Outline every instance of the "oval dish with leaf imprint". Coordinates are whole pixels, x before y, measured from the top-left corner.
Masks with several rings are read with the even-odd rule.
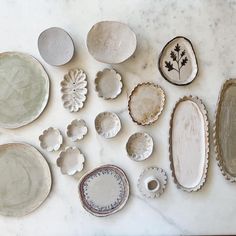
[[[169,82],[176,85],[186,85],[192,82],[196,78],[198,71],[198,65],[196,56],[191,42],[186,37],[178,36],[173,39],[167,43],[160,54],[158,64],[159,70],[163,77]]]
[[[185,96],[177,102],[171,116],[169,136],[169,150],[170,164],[174,181],[177,185],[177,187],[188,192],[199,190],[203,185],[206,178],[208,166],[209,144],[209,139],[208,126],[209,126],[206,109],[202,102],[199,98],[190,96],[189,97]]]
[[[236,182],[236,144],[235,146],[236,138],[236,125],[235,121],[236,115],[236,108],[235,110],[236,102],[236,79],[230,79],[225,82],[221,90],[219,97],[216,113],[216,117],[214,127],[214,138],[215,152],[216,150],[218,164],[222,172],[226,179],[232,182]]]

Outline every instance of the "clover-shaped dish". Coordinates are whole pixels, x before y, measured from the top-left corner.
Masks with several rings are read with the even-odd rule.
[[[57,160],[57,166],[60,167],[62,174],[67,175],[73,175],[77,173],[78,172],[82,171],[84,164],[85,159],[83,154],[81,152],[77,147],[68,147],[63,151],[61,152],[58,159]]]
[[[80,110],[83,106],[84,103],[86,99],[87,91],[87,85],[86,74],[80,69],[73,69],[69,71],[69,73],[64,76],[64,80],[61,83],[61,87],[63,106],[71,112],[76,112]]]
[[[70,125],[67,126],[67,136],[73,141],[82,140],[85,135],[87,134],[88,130],[88,129],[84,120],[81,119],[79,120],[76,119],[72,121]]]
[[[59,130],[55,128],[51,127],[43,131],[43,134],[39,136],[39,139],[41,148],[45,149],[50,152],[53,151],[58,151],[61,146],[63,142],[63,138]]]

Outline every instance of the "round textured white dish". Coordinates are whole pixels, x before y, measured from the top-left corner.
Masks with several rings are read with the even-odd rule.
[[[98,134],[105,138],[111,138],[116,136],[120,130],[121,128],[121,123],[119,118],[115,113],[111,112],[102,112],[97,115],[95,119],[95,128]]]
[[[51,187],[51,175],[49,167],[46,161],[42,155],[33,147],[27,144],[19,143],[10,143],[1,145],[0,146],[0,214],[7,216],[22,216],[27,214],[31,212],[41,205],[48,195],[50,191]]]
[[[84,175],[81,179],[79,185],[79,193],[82,204],[85,209],[92,214],[96,216],[107,216],[115,213],[123,208],[127,201],[129,196],[129,183],[127,178],[123,170],[116,166],[112,165],[105,165],[99,167]]]
[[[165,171],[161,168],[155,167],[148,167],[150,168],[146,168],[141,174],[138,180],[138,188],[142,195],[148,198],[154,198],[158,197],[164,192],[167,182],[167,175]]]
[[[126,24],[114,21],[102,21],[97,23],[92,27],[88,33],[87,38],[87,47],[90,54],[98,61],[103,62],[109,64],[115,64],[120,63],[132,56],[136,49],[137,41],[135,33]]]
[[[137,132],[130,136],[126,145],[126,150],[128,155],[132,160],[137,161],[142,161],[150,157],[153,151],[153,141],[152,137],[148,134],[147,133]]]
[[[29,55],[23,53],[15,52],[6,52],[0,54],[0,82],[1,86],[0,93],[0,127],[9,128],[17,128],[25,125],[31,122],[37,118],[42,112],[46,106],[49,96],[49,79],[47,74],[42,66],[36,59]]]
[[[96,76],[95,83],[95,87],[99,97],[101,97],[105,99],[115,99],[122,91],[123,83],[122,85],[121,75],[113,69],[110,69],[106,68],[102,71],[99,71]]]
[[[52,27],[45,30],[39,35],[38,42],[38,49],[43,59],[49,64],[54,66],[58,66],[63,65],[69,62],[72,58],[74,54],[74,45],[72,39],[68,33],[64,30],[60,28],[56,27]]]
[[[75,118],[67,127],[67,135],[71,140],[75,142],[75,141],[82,140],[87,133],[88,131],[88,129],[85,121],[81,119],[80,120],[76,119]]]

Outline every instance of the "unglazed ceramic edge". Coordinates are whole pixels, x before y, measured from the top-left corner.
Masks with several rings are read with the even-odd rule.
[[[164,91],[159,85],[152,82],[143,82],[145,83],[140,83],[135,86],[131,92],[129,96],[128,103],[128,108],[129,114],[133,122],[134,122],[139,125],[146,126],[146,125],[150,125],[157,121],[162,112],[163,111],[166,99],[166,96]],[[162,100],[159,113],[157,114],[156,118],[152,121],[148,123],[141,123],[137,121],[133,118],[132,113],[130,108],[130,104],[132,96],[134,95],[135,91],[138,87],[142,86],[143,85],[148,85],[153,86],[161,90],[162,92]]]
[[[160,73],[165,80],[174,85],[179,86],[185,86],[191,84],[196,78],[198,76],[199,70],[198,60],[194,49],[193,46],[192,42],[187,38],[183,36],[176,36],[165,44],[160,54],[159,53],[158,62],[158,68]],[[167,78],[166,77],[162,71],[160,63],[161,61],[162,55],[163,57],[164,50],[168,44],[177,39],[179,39],[180,38],[185,39],[190,45],[193,52],[194,56],[196,60],[197,72],[195,76],[190,82],[183,84],[179,84],[175,83],[172,81],[171,81]]]
[[[109,164],[105,164],[107,165],[102,165],[91,170],[84,174],[81,178],[79,182],[78,188],[80,201],[83,208],[91,214],[97,217],[105,217],[113,214],[121,210],[126,204],[129,198],[130,192],[130,186],[129,181],[126,174],[125,173],[121,168],[115,165]],[[116,209],[107,213],[103,214],[100,214],[93,211],[87,207],[84,203],[84,198],[82,193],[81,195],[82,190],[81,189],[82,186],[81,186],[85,178],[92,173],[98,170],[102,169],[103,168],[111,168],[117,170],[123,175],[125,182],[125,184],[127,195],[125,199],[121,205]]]
[[[174,181],[178,188],[187,192],[193,192],[200,190],[203,186],[206,180],[209,163],[209,123],[206,108],[201,99],[200,99],[196,96],[188,95],[190,96],[185,96],[179,99],[175,104],[175,105],[171,114],[171,118],[169,124],[169,154],[170,168],[172,173],[172,177]],[[185,188],[184,186],[180,185],[175,175],[174,165],[173,161],[172,152],[172,131],[174,114],[176,109],[180,103],[184,101],[188,101],[189,100],[196,104],[200,110],[203,117],[204,122],[205,140],[205,157],[204,170],[202,175],[201,180],[198,184],[198,185],[192,188]]]
[[[231,182],[236,182],[236,177],[231,176],[225,169],[223,163],[222,157],[219,146],[219,136],[218,138],[219,132],[219,120],[220,108],[221,108],[224,95],[227,88],[233,84],[235,84],[236,86],[236,79],[228,79],[222,84],[218,97],[217,105],[215,113],[215,118],[213,126],[213,138],[214,148],[216,156],[217,165],[218,165],[222,174],[225,178],[225,179],[230,181]]]
[[[27,125],[31,123],[40,117],[45,109],[48,103],[49,98],[50,94],[50,80],[48,75],[45,69],[38,59],[37,59],[31,55],[26,53],[23,53],[15,51],[6,51],[8,52],[4,52],[0,53],[0,57],[6,55],[18,55],[21,57],[23,57],[28,61],[29,58],[34,62],[33,63],[38,65],[43,77],[44,77],[45,81],[45,88],[47,91],[46,95],[43,102],[40,110],[38,115],[31,119],[25,121],[20,124],[16,125],[5,125],[0,123],[0,127],[10,129],[14,129],[19,128],[23,126]],[[30,57],[28,58],[26,57]]]

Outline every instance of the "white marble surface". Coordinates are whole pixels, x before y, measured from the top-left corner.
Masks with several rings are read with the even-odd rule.
[[[170,234],[211,234],[236,233],[236,208],[235,199],[236,189],[235,185],[226,181],[221,174],[217,166],[211,140],[210,166],[206,183],[201,191],[189,194],[177,189],[171,178],[168,156],[168,134],[170,114],[177,99],[184,95],[198,95],[205,103],[209,112],[209,117],[211,124],[211,132],[216,103],[220,87],[224,80],[236,75],[235,57],[236,33],[236,1],[212,0],[166,1],[156,0],[129,0],[125,1],[113,0],[88,0],[84,1],[74,0],[40,0],[36,1],[24,0],[2,0],[0,10],[0,51],[21,51],[31,54],[40,60],[45,67],[51,79],[51,95],[49,103],[45,111],[38,120],[27,126],[16,130],[9,130],[1,129],[1,143],[8,141],[22,141],[30,143],[41,150],[51,166],[53,177],[53,187],[50,196],[38,210],[27,216],[20,218],[12,218],[0,217],[0,234],[6,236],[55,236],[66,235],[70,236],[79,235],[147,235]],[[53,126],[58,128],[65,134],[67,125],[75,118],[84,118],[89,126],[89,134],[77,145],[84,153],[86,157],[86,167],[82,174],[94,167],[108,163],[116,164],[125,170],[130,180],[131,186],[131,196],[125,208],[115,215],[105,218],[96,218],[85,211],[80,204],[77,192],[78,179],[81,175],[76,177],[62,176],[56,165],[56,159],[59,153],[48,153],[39,148],[38,137],[43,129]],[[138,45],[134,58],[114,67],[123,75],[124,90],[121,96],[113,101],[105,101],[98,97],[94,88],[94,79],[97,71],[103,69],[106,65],[95,61],[87,52],[85,41],[87,32],[93,24],[101,20],[115,20],[127,23],[137,33]],[[193,44],[198,57],[200,72],[198,77],[191,85],[184,87],[178,87],[170,84],[161,77],[157,67],[157,56],[166,42],[177,35],[183,35],[189,38]],[[158,83],[166,91],[167,101],[164,111],[157,122],[153,125],[148,127],[141,127],[132,122],[127,111],[127,96],[135,85],[143,81],[152,81]],[[37,49],[37,38],[40,32],[51,26],[58,26],[67,30],[73,38],[76,46],[76,55],[73,61],[64,67],[53,67],[46,64],[41,58]],[[89,89],[89,95],[84,109],[75,114],[71,114],[63,108],[60,91],[60,81],[68,69],[76,67],[84,69],[88,73]],[[160,199],[152,200],[144,199],[138,191],[136,185],[138,177],[142,170],[149,166],[158,166],[167,170],[169,178],[167,189]],[[130,134],[137,131],[146,131],[154,137],[155,149],[153,156],[149,160],[139,163],[134,162],[126,156],[125,144]],[[110,140],[106,140],[98,136],[95,131],[93,122],[97,113],[105,110],[117,112],[121,119],[123,126],[122,130],[116,138]],[[68,139],[66,144],[72,144]]]

